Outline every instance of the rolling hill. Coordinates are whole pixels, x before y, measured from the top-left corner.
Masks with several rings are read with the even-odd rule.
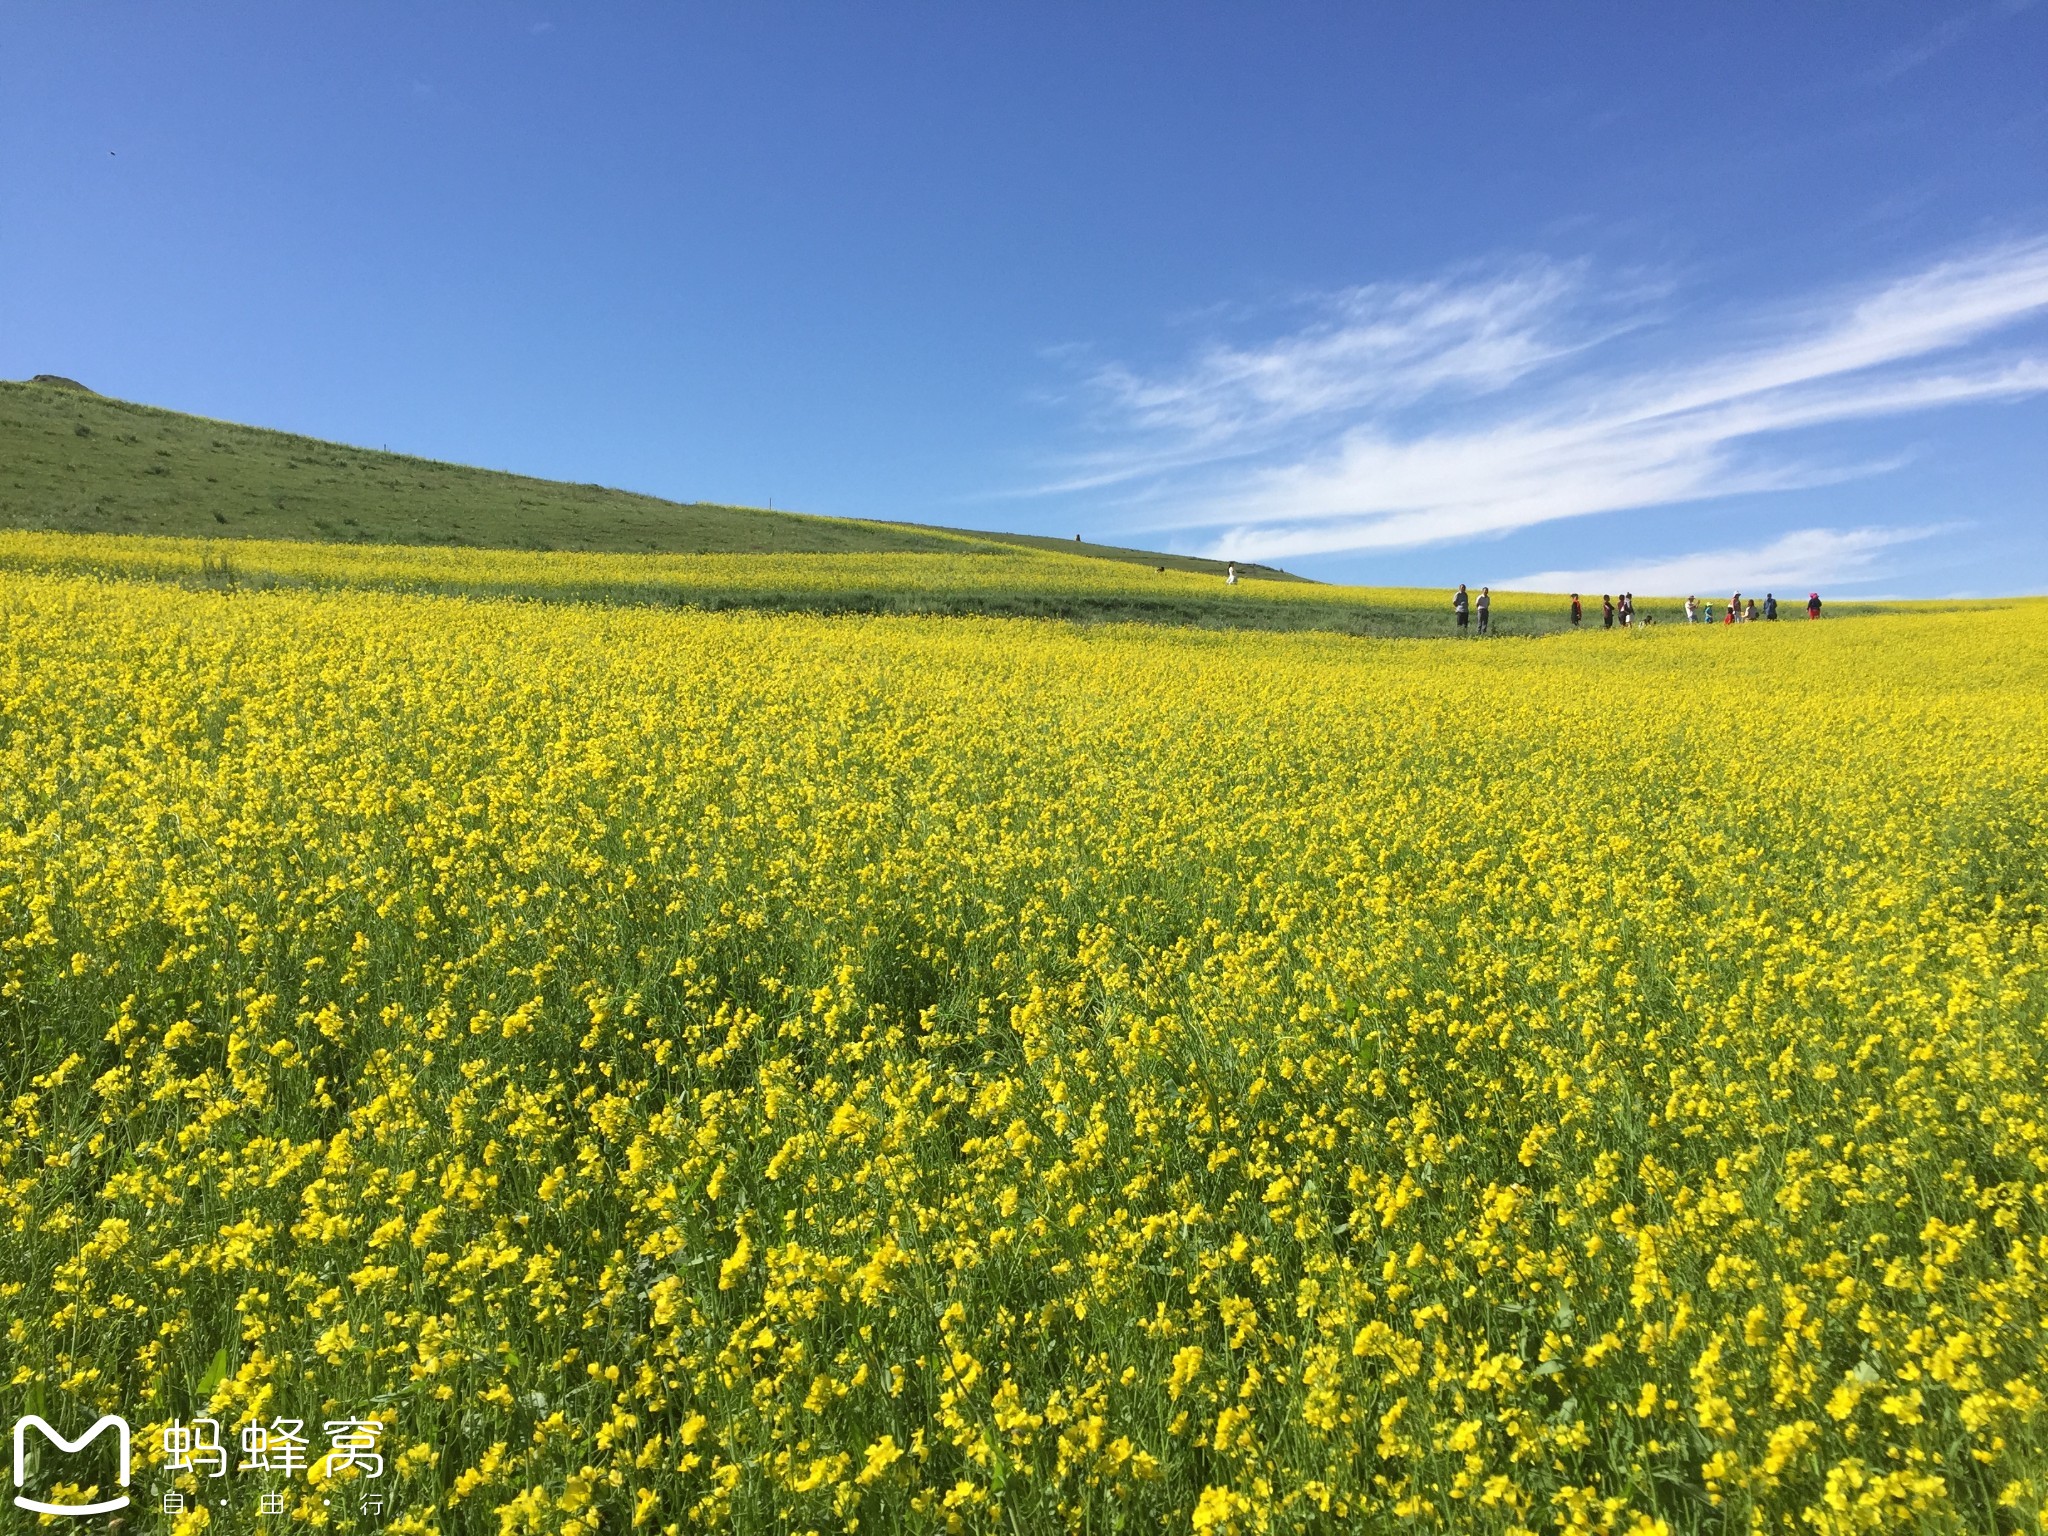
[[[110,399],[65,378],[0,383],[0,568],[139,578],[236,591],[281,587],[364,587],[442,596],[783,612],[953,615],[1447,638],[1452,634],[1445,590],[1324,585],[1267,567],[1239,566],[1252,579],[1227,587],[1222,562],[1043,537],[827,517],[705,503],[678,503],[600,486],[563,483],[338,444]],[[1563,598],[1505,591],[1494,596],[1495,628],[1506,637],[1555,633],[1568,627]],[[1675,599],[1643,600],[1644,616],[1664,624],[1680,618]],[[1843,616],[1901,605],[1846,604],[1829,610]]]
[[[327,442],[283,432],[222,422],[105,397],[69,379],[44,374],[28,382],[0,382],[0,527],[65,532],[591,552],[804,554],[945,553],[1023,547],[1220,576],[1218,561],[1014,534],[989,534],[702,503],[680,503],[596,485],[564,483]],[[1246,565],[1245,575],[1295,581],[1284,572]]]

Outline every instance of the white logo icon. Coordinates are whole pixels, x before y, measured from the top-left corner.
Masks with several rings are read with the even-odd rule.
[[[26,1482],[25,1437],[30,1426],[36,1428],[58,1449],[67,1453],[79,1453],[109,1427],[116,1431],[119,1456],[119,1485],[125,1489],[130,1483],[130,1429],[124,1419],[110,1414],[99,1419],[76,1441],[66,1439],[41,1417],[31,1414],[17,1421],[13,1430],[13,1481],[18,1489]],[[130,1503],[125,1493],[113,1499],[87,1505],[65,1505],[42,1502],[17,1493],[13,1502],[21,1508],[49,1515],[82,1517],[120,1510]]]

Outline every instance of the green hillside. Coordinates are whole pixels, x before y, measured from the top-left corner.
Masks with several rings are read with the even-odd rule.
[[[202,418],[104,397],[72,382],[46,376],[24,383],[0,381],[0,527],[67,532],[628,553],[949,553],[1021,545],[1185,571],[1221,573],[1219,562],[1075,542],[803,515],[702,503],[682,504],[598,486],[568,484],[366,449]],[[1285,575],[1246,567],[1246,575]]]
[[[1222,629],[1317,630],[1378,637],[1452,636],[1447,591],[1320,585],[1268,567],[1239,566],[1253,580],[1226,586],[1222,562],[1056,538],[822,517],[712,504],[681,504],[592,485],[574,485],[346,446],[108,399],[68,380],[0,381],[0,570],[87,573],[247,592],[280,587],[356,587],[454,597],[816,613],[967,615]],[[1496,592],[1493,627],[1505,638],[1553,634],[1568,628],[1563,597]],[[1641,599],[1646,621],[1680,622],[1678,599]],[[1928,605],[1830,603],[1834,617]]]

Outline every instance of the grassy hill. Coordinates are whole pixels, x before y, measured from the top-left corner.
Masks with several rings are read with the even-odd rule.
[[[1257,579],[1226,587],[1217,561],[1043,537],[820,517],[712,504],[680,504],[591,485],[573,485],[350,447],[112,400],[65,380],[0,382],[0,567],[167,581],[234,592],[284,587],[361,587],[447,596],[784,612],[973,615],[1392,636],[1451,636],[1446,591],[1330,586],[1260,567],[1239,568]],[[1554,633],[1568,627],[1562,597],[1497,592],[1493,620],[1503,637]],[[1643,600],[1642,611],[1662,624],[1679,619],[1677,600]],[[1835,616],[1877,610],[1872,604],[1830,604]]]
[[[1206,574],[1222,573],[1216,561],[1059,540],[822,517],[703,503],[682,504],[594,485],[569,484],[360,448],[172,412],[100,396],[73,381],[46,376],[24,383],[0,382],[0,527],[84,533],[635,553],[955,553],[1020,546]],[[1296,578],[1250,566],[1245,574]]]

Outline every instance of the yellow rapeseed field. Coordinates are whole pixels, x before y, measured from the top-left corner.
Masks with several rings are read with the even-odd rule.
[[[1453,627],[1448,592],[1407,588],[1365,589],[1297,581],[1247,580],[1230,587],[1211,575],[1030,548],[980,548],[960,553],[762,554],[626,554],[258,540],[85,535],[0,529],[0,570],[142,578],[219,586],[376,589],[406,593],[730,608],[1029,613],[1065,605],[1079,615],[1124,609],[1133,620],[1177,608],[1207,621],[1248,627],[1357,629],[1449,635]],[[1501,592],[1493,595],[1495,624],[1505,632],[1564,628],[1566,604],[1558,595]],[[1599,625],[1599,597],[1589,603],[1593,625]]]
[[[1473,644],[940,619],[678,613],[331,590],[218,593],[76,575],[0,575],[0,1011],[9,1044],[0,1125],[0,1406],[71,1426],[117,1411],[137,1425],[137,1491],[212,1485],[166,1464],[161,1432],[206,1415],[225,1428],[354,1417],[379,1423],[392,1536],[791,1531],[2015,1532],[2048,1530],[2048,757],[2048,606]],[[330,1494],[362,1469],[312,1466],[262,1531],[364,1529]],[[194,1506],[136,1529],[254,1530]]]

